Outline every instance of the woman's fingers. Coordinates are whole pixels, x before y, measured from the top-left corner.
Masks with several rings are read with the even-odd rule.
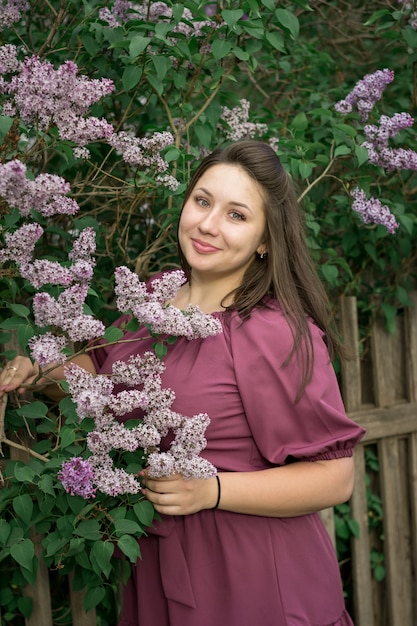
[[[0,398],[3,393],[18,389],[23,385],[32,381],[38,373],[37,367],[26,357],[17,357],[6,364],[0,374]]]

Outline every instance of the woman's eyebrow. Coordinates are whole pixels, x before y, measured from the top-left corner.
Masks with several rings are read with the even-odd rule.
[[[230,201],[229,204],[231,205],[240,207],[245,208],[251,212],[252,212],[251,208],[246,204],[241,202],[235,201]],[[211,197],[213,197],[213,195],[210,191],[203,187],[199,187],[194,190],[196,191],[201,191],[207,195]]]

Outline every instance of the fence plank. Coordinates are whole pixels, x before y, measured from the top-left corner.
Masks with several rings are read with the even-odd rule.
[[[357,304],[356,297],[352,296],[345,296],[340,298],[339,303],[340,316],[342,337],[344,342],[351,352],[353,357],[347,361],[342,361],[342,375],[341,380],[342,394],[345,406],[348,412],[360,410],[362,403],[361,380],[361,368],[359,350],[358,321],[357,316]]]
[[[406,309],[405,314],[405,347],[407,358],[407,381],[409,400],[412,402],[417,402],[417,291],[409,294],[413,306]]]
[[[395,401],[395,390],[392,351],[392,339],[385,329],[382,316],[376,314],[371,332],[371,349],[373,368],[373,379],[376,405],[379,407],[389,407],[393,405]]]
[[[406,480],[408,472],[406,458],[405,441],[394,438],[385,438],[378,443],[381,475],[381,493],[384,509],[384,545],[386,561],[389,626],[413,625],[412,588],[413,575],[410,550],[411,538],[409,515],[409,506]]]
[[[413,610],[417,620],[417,577],[416,573],[417,561],[417,433],[413,433],[410,437],[409,463],[410,483],[411,523],[411,532],[412,542],[411,547],[414,566],[414,579],[412,587],[412,595],[414,603]]]
[[[95,608],[85,613],[84,604],[85,591],[74,591],[73,587],[74,573],[72,572],[69,576],[69,582],[70,600],[73,626],[96,626],[97,622],[96,613]]]
[[[351,510],[353,519],[355,519],[359,526],[359,537],[352,540],[352,567],[353,589],[353,599],[355,611],[355,618],[356,626],[374,626],[374,615],[372,594],[370,592],[372,585],[372,580],[369,555],[370,551],[368,528],[368,513],[365,474],[365,446],[361,444],[356,447],[354,456],[355,470],[355,486],[351,500]]]
[[[387,437],[400,436],[414,432],[417,432],[417,403],[405,403],[385,409],[379,408],[374,408],[366,411],[349,414],[351,418],[358,422],[362,426],[367,430],[361,442],[372,442]]]

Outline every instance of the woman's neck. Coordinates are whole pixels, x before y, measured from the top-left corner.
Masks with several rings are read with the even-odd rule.
[[[201,280],[192,276],[190,282],[183,284],[170,304],[184,310],[190,305],[196,305],[205,313],[210,314],[216,312],[222,311],[232,303],[232,299],[225,297],[236,287],[228,284],[222,279]]]

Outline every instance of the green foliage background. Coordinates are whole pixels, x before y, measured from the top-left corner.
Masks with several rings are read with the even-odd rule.
[[[409,12],[395,2],[327,0],[245,0],[212,4],[217,28],[205,28],[203,38],[184,36],[177,28],[186,7],[197,22],[207,18],[204,2],[169,3],[173,18],[163,21],[131,19],[113,30],[97,17],[99,9],[113,4],[96,0],[35,0],[20,22],[0,33],[0,44],[15,43],[22,55],[37,55],[57,67],[68,60],[76,61],[81,73],[91,78],[112,78],[116,91],[93,106],[90,114],[108,119],[117,130],[128,129],[138,137],[169,129],[176,143],[164,153],[171,171],[182,183],[175,193],[155,184],[153,171],[134,171],[105,143],[90,144],[91,157],[87,162],[74,158],[70,142],[60,140],[55,127],[43,131],[26,125],[17,117],[0,116],[0,161],[19,157],[33,176],[45,172],[61,175],[71,183],[72,195],[83,208],[75,218],[60,216],[51,220],[36,216],[46,231],[37,249],[39,258],[65,260],[74,232],[92,225],[98,234],[98,264],[88,303],[92,312],[109,323],[117,316],[112,295],[114,266],[125,264],[138,272],[142,280],[155,270],[176,264],[175,228],[186,183],[202,155],[227,141],[227,125],[221,120],[222,107],[234,108],[243,97],[250,102],[250,121],[268,125],[263,139],[278,139],[277,151],[294,180],[305,207],[309,242],[322,277],[335,303],[341,294],[358,296],[362,335],[366,335],[375,294],[391,330],[398,309],[409,305],[408,293],[415,288],[417,251],[416,171],[385,173],[367,162],[362,124],[355,113],[343,117],[333,108],[364,75],[386,67],[395,71],[395,78],[374,110],[369,121],[404,110],[414,116],[417,107],[416,76],[417,33],[409,23]],[[47,463],[33,455],[29,465],[16,460],[7,464],[8,487],[0,490],[0,556],[2,569],[11,575],[0,577],[0,606],[4,623],[18,624],[31,609],[29,600],[21,595],[24,585],[33,582],[38,565],[31,528],[44,535],[45,561],[60,573],[75,569],[79,587],[87,589],[86,608],[97,606],[99,624],[114,624],[113,610],[118,571],[111,540],[125,546],[133,561],[137,554],[133,536],[139,536],[153,515],[139,499],[91,504],[65,494],[53,478],[64,457],[76,455],[91,424],[78,423],[69,399],[57,407],[29,397],[8,409],[5,419],[8,433],[22,428],[36,435],[35,454],[48,456]],[[26,350],[28,340],[35,332],[29,307],[34,291],[11,266],[0,269],[1,319],[0,328],[4,359]],[[401,226],[394,236],[380,226],[365,226],[351,210],[350,189],[358,184],[391,208]],[[14,230],[23,222],[17,211],[0,200],[2,233]],[[338,524],[341,550],[347,551],[349,534],[356,531],[344,508]],[[396,137],[392,144],[417,150],[416,133],[414,127]],[[68,623],[58,610],[56,623]]]

